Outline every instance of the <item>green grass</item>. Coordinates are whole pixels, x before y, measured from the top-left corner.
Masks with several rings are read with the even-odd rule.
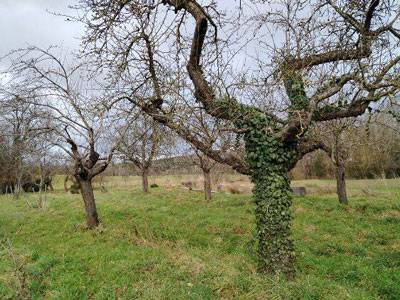
[[[204,203],[201,194],[174,188],[160,188],[152,189],[150,196],[136,190],[121,189],[106,193],[96,193],[99,214],[103,225],[95,231],[85,230],[82,200],[79,195],[72,195],[59,191],[48,194],[48,208],[31,208],[25,203],[35,204],[39,195],[24,195],[22,199],[16,200],[9,196],[0,196],[0,299],[211,299],[400,299],[400,197],[359,196],[351,198],[349,207],[340,207],[334,196],[313,196],[295,199],[293,232],[298,256],[297,263],[298,272],[295,281],[288,282],[283,278],[259,275],[256,271],[256,258],[254,254],[254,206],[248,195],[236,195],[216,194],[212,203]],[[399,196],[399,187],[389,190]]]

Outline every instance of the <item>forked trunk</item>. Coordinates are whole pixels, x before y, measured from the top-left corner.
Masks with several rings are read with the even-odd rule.
[[[148,180],[149,170],[146,168],[145,167],[142,171],[142,181],[143,191],[146,193],[150,192],[149,191],[149,185]]]
[[[206,201],[210,201],[212,197],[211,180],[211,174],[210,170],[203,170],[204,180],[204,193],[205,199]]]
[[[345,178],[345,167],[343,162],[339,161],[336,166],[336,176],[337,188],[337,192],[338,198],[340,203],[345,205],[348,204],[348,200],[347,196]]]
[[[79,181],[80,185],[80,188],[82,196],[85,206],[86,215],[88,228],[94,228],[98,226],[100,222],[99,221],[98,217],[92,185],[91,180],[81,180]]]

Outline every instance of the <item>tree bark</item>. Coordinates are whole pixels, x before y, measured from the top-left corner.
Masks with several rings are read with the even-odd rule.
[[[246,158],[251,171],[251,180],[254,185],[253,192],[253,198],[256,205],[255,215],[256,219],[256,227],[258,242],[258,271],[262,273],[273,274],[271,275],[282,273],[289,279],[295,278],[295,257],[294,244],[291,238],[292,214],[292,193],[290,188],[289,171],[297,160],[296,152],[297,146],[293,143],[285,143],[271,134],[265,134],[265,128],[267,123],[264,117],[256,114],[249,123],[250,130],[244,135],[246,150]]]
[[[142,181],[143,191],[146,193],[150,192],[149,191],[149,185],[148,180],[149,170],[148,168],[144,168],[142,171]]]
[[[210,201],[212,197],[211,180],[211,174],[210,170],[204,169],[203,168],[204,184],[204,193],[205,199],[206,201]]]
[[[338,198],[340,203],[346,205],[348,204],[348,200],[347,196],[345,178],[345,167],[343,162],[339,159],[338,160],[336,164],[336,174],[337,192]]]
[[[92,184],[90,179],[86,180],[79,180],[82,197],[85,205],[86,216],[87,220],[87,225],[89,229],[94,228],[98,226],[100,222],[99,221],[96,206],[95,201]]]
[[[258,243],[259,271],[263,273],[274,274],[281,272],[291,278],[294,276],[294,247],[293,242],[290,237],[291,231],[292,218],[291,214],[292,198],[288,176],[286,172],[278,171],[272,171],[273,167],[265,170],[261,176],[253,177],[254,188],[253,192],[253,196],[256,203],[256,226],[258,238]]]

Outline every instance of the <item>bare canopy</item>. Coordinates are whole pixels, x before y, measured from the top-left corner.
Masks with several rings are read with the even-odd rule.
[[[141,1],[107,1],[81,0],[78,7],[87,12],[81,20],[86,24],[87,32],[84,42],[88,55],[96,58],[97,66],[111,68],[110,77],[119,87],[116,92],[118,99],[132,102],[157,121],[171,128],[202,152],[219,162],[229,164],[238,171],[250,175],[255,187],[253,191],[256,207],[259,266],[260,271],[271,273],[282,272],[292,278],[294,271],[294,248],[290,237],[291,219],[291,197],[288,172],[303,155],[322,146],[313,138],[310,130],[316,122],[359,116],[378,101],[396,96],[399,90],[400,34],[399,5],[396,1],[386,0],[352,1],[348,0],[300,1],[291,0],[269,1],[242,1],[243,13],[233,9],[225,14],[215,1],[165,0],[143,5]],[[180,123],[178,106],[183,103],[193,107],[199,107],[216,120],[226,120],[230,125],[230,130],[240,135],[245,143],[245,158],[231,151],[222,152],[210,147],[197,137],[191,123]],[[341,102],[340,92],[349,101]]]

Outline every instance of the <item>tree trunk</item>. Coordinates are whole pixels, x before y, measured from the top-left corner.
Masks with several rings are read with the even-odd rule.
[[[338,198],[340,203],[346,205],[348,204],[348,200],[347,196],[345,178],[345,167],[343,162],[339,160],[338,161],[336,165],[336,176],[337,188],[337,192]]]
[[[210,201],[212,197],[211,180],[211,174],[210,170],[204,169],[203,168],[204,182],[204,193],[205,199],[206,201]]]
[[[142,181],[143,191],[146,193],[150,192],[149,191],[149,187],[148,178],[149,170],[148,168],[144,168],[142,171]]]
[[[17,181],[14,188],[14,195],[15,199],[19,199],[20,196],[23,190],[22,183],[22,175],[17,177]]]
[[[92,185],[91,180],[79,180],[82,197],[84,201],[88,228],[94,228],[98,226],[100,222],[99,221],[98,217]]]
[[[54,188],[52,184],[52,179],[48,184],[49,189],[50,191],[54,191]]]
[[[256,226],[258,241],[258,271],[262,273],[273,274],[277,274],[281,273],[290,279],[294,278],[295,272],[295,268],[294,264],[295,258],[294,245],[291,236],[292,214],[291,215],[292,200],[292,195],[288,173],[296,160],[296,144],[283,143],[273,135],[265,134],[265,129],[266,123],[264,119],[257,119],[255,115],[248,127],[252,128],[245,134],[246,152],[246,159],[251,170],[251,179],[254,185],[253,192],[253,196],[256,206],[255,214],[256,220]]]
[[[67,184],[69,179],[69,175],[67,175],[64,179],[64,189],[66,193],[67,191],[68,193],[69,189]]]
[[[253,177],[254,188],[253,192],[253,196],[256,203],[256,222],[258,241],[259,271],[265,273],[274,274],[281,272],[285,274],[290,278],[294,276],[294,246],[290,236],[292,219],[291,215],[292,197],[289,180],[286,172],[279,172],[268,169],[261,176]]]
[[[20,195],[23,191],[23,184],[22,180],[23,174],[23,163],[21,154],[22,148],[21,143],[18,139],[18,135],[14,141],[14,147],[18,150],[14,153],[16,161],[15,162],[15,167],[14,169],[16,182],[14,188],[14,197],[18,200]]]

